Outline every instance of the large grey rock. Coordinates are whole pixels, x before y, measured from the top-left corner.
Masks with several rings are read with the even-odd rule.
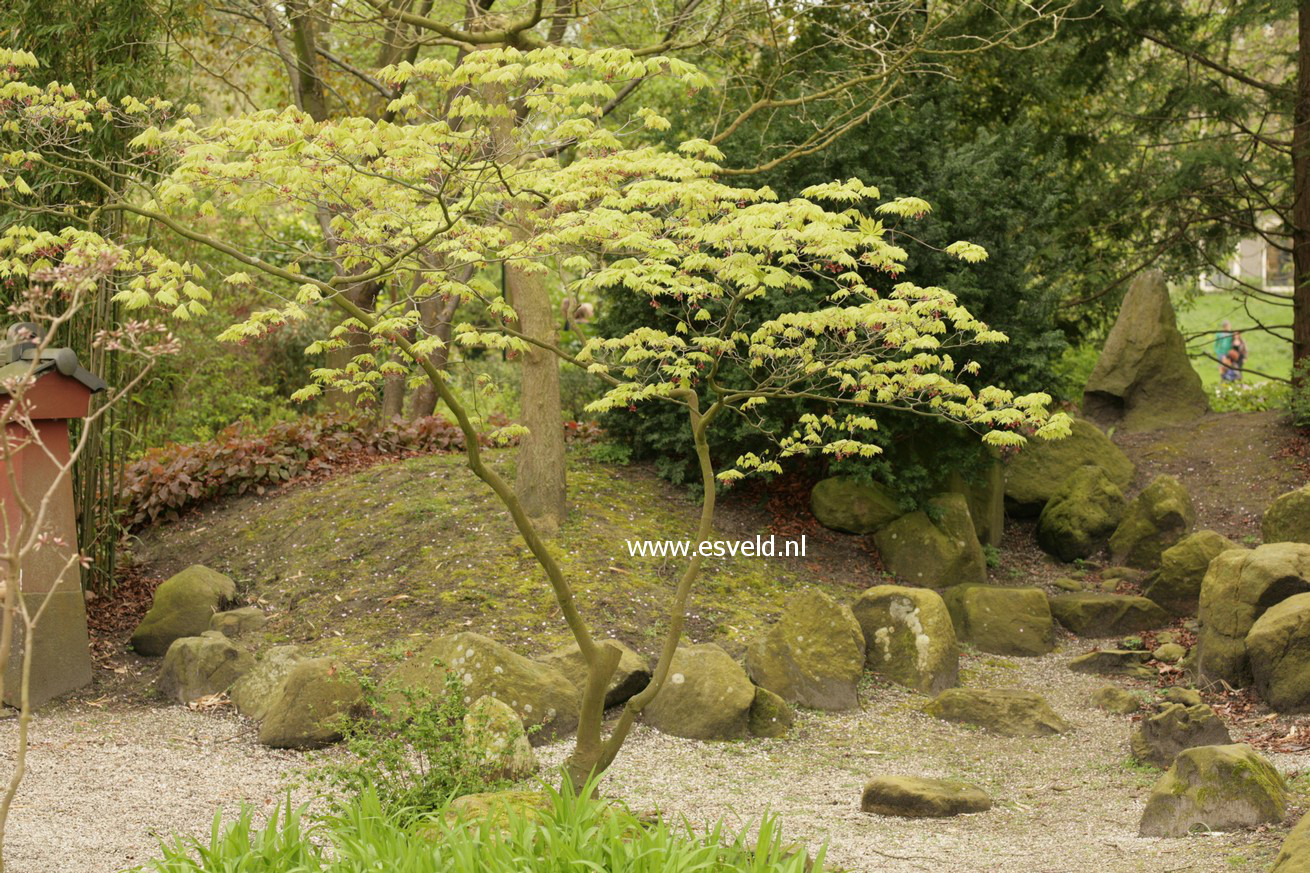
[[[861,806],[863,812],[889,816],[918,818],[929,817],[946,817],[969,813],[983,812],[991,808],[991,797],[980,789],[964,782],[913,777],[883,776],[869,780],[863,791]]]
[[[1153,576],[1145,592],[1146,596],[1174,615],[1195,615],[1198,608],[1201,584],[1211,561],[1222,552],[1242,547],[1213,530],[1202,530],[1188,535],[1162,553],[1160,566]]]
[[[486,778],[494,780],[502,779],[516,781],[527,778],[537,772],[538,762],[521,720],[509,705],[498,699],[484,696],[475,701],[464,717],[463,742],[470,756]]]
[[[1272,502],[1263,515],[1262,520],[1262,538],[1265,543],[1286,542],[1294,542],[1310,544],[1310,486],[1306,486],[1281,495]]]
[[[651,670],[647,659],[619,641],[611,639],[603,642],[616,646],[620,651],[620,659],[617,667],[607,686],[604,704],[606,708],[623,704],[646,687],[651,677]],[[585,659],[576,643],[572,642],[537,660],[561,671],[574,685],[581,696],[586,686],[588,669]]]
[[[940,596],[931,590],[890,585],[868,588],[853,605],[852,611],[863,632],[866,649],[866,666],[896,682],[927,694],[935,694],[956,684],[958,679],[958,646],[949,612]]]
[[[1012,737],[1038,737],[1054,735],[1070,731],[1070,725],[1055,713],[1044,698],[1033,692],[1014,689],[968,688],[952,688],[945,691],[925,706],[924,712],[947,721],[976,725],[1003,736]]]
[[[267,615],[256,606],[245,606],[237,609],[214,613],[211,617],[209,625],[209,630],[217,631],[230,638],[236,638],[248,633],[259,631],[267,622]]]
[[[273,647],[262,654],[251,669],[234,682],[229,691],[230,698],[240,713],[257,721],[262,720],[279,693],[283,683],[293,667],[305,658],[296,645]]]
[[[1135,473],[1134,465],[1100,428],[1085,419],[1074,419],[1070,435],[1064,439],[1048,441],[1038,439],[1032,440],[1006,464],[1005,502],[1008,510],[1016,516],[1036,516],[1064,482],[1081,467],[1089,464],[1101,467],[1114,485],[1121,489],[1128,487]]]
[[[808,707],[826,710],[844,710],[858,707],[857,688],[864,669],[865,641],[861,629],[850,609],[822,591],[809,589],[787,597],[780,621],[748,648],[745,660],[746,671],[754,683],[776,693],[785,700]]]
[[[1253,679],[1246,648],[1246,637],[1258,618],[1272,606],[1294,595],[1310,592],[1310,544],[1289,543],[1264,544],[1252,550],[1230,550],[1221,553],[1212,561],[1203,579],[1198,614],[1200,625],[1196,649],[1196,668],[1201,678],[1210,681],[1224,681],[1236,688],[1250,685]]]
[[[1203,704],[1188,706],[1168,704],[1155,714],[1143,719],[1131,735],[1130,744],[1133,755],[1136,760],[1163,768],[1168,767],[1181,750],[1198,746],[1226,745],[1232,742],[1228,730],[1211,707]]]
[[[286,675],[269,705],[259,726],[258,737],[260,743],[274,748],[313,749],[328,745],[341,739],[343,721],[362,700],[363,690],[359,679],[343,665],[329,657],[298,661]]]
[[[1098,708],[1112,713],[1124,715],[1137,712],[1141,707],[1141,700],[1135,695],[1128,691],[1113,685],[1105,685],[1093,692],[1092,699],[1094,703]]]
[[[839,476],[820,480],[811,491],[811,511],[820,524],[831,529],[854,534],[872,533],[900,516],[903,512],[894,494],[885,486],[878,483],[862,481],[853,477]]]
[[[1281,712],[1310,712],[1310,592],[1292,596],[1272,606],[1257,619],[1244,640],[1256,691],[1274,709]]]
[[[1195,747],[1180,752],[1169,769],[1151,790],[1139,827],[1140,835],[1150,837],[1181,837],[1198,828],[1210,831],[1224,831],[1281,821],[1286,813],[1287,795],[1285,783],[1276,769],[1246,744]]]
[[[794,723],[795,715],[793,708],[781,697],[765,688],[757,686],[748,717],[748,730],[751,736],[773,738],[784,737]]]
[[[1136,633],[1168,624],[1168,617],[1160,607],[1145,597],[1093,592],[1074,592],[1051,597],[1049,601],[1052,615],[1064,626],[1077,635],[1085,637],[1110,637]]]
[[[666,681],[643,712],[643,719],[657,730],[670,735],[703,740],[727,740],[743,738],[748,735],[751,709],[756,697],[756,690],[742,668],[721,648],[713,643],[679,647],[675,652]]]
[[[534,744],[552,741],[575,731],[579,720],[580,696],[576,687],[562,671],[551,665],[531,660],[480,634],[464,632],[435,639],[420,652],[395,668],[387,679],[393,701],[398,699],[398,689],[424,689],[435,694],[444,693],[447,669],[459,676],[468,704],[485,695],[505,701],[523,721]]]
[[[1110,537],[1109,548],[1113,562],[1148,570],[1159,566],[1163,552],[1181,540],[1192,529],[1196,515],[1190,496],[1182,484],[1172,475],[1159,475],[1129,503],[1119,524]]]
[[[1054,625],[1046,594],[1039,588],[1004,587],[987,585],[962,585],[944,589],[942,596],[951,617],[958,640],[971,643],[983,652],[1007,655],[1036,656],[1048,653],[1054,649]]]
[[[164,658],[159,679],[159,688],[164,695],[183,703],[225,691],[241,676],[255,666],[254,656],[235,645],[219,632],[207,631],[201,635],[177,639],[169,647]]]
[[[916,585],[940,587],[973,582],[980,583],[987,581],[985,558],[972,521],[964,494],[948,493],[929,501],[929,511],[918,511],[904,515],[883,527],[875,535],[875,542],[887,570],[902,579]]]
[[[1302,816],[1285,838],[1271,868],[1269,873],[1310,873],[1310,813]]]
[[[1163,273],[1153,270],[1140,274],[1131,284],[1114,325],[1084,389],[1083,414],[1105,427],[1116,425],[1131,431],[1144,431],[1191,422],[1208,412],[1208,400],[1200,379],[1187,355],[1186,342],[1179,330]]]
[[[236,586],[230,578],[202,565],[192,565],[162,583],[155,591],[151,608],[143,618],[131,637],[131,645],[138,654],[152,656],[164,655],[173,641],[185,637],[198,636],[209,629],[212,616],[227,602],[236,597]]]
[[[1038,544],[1043,550],[1065,562],[1091,557],[1105,544],[1122,519],[1126,503],[1122,492],[1102,467],[1089,464],[1078,468],[1056,490],[1039,515],[1035,534]]]

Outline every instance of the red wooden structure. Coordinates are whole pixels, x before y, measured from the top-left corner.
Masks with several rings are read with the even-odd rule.
[[[21,396],[21,414],[9,417],[31,421],[8,421],[3,437],[11,446],[20,445],[7,466],[0,459],[0,552],[19,535],[21,521],[17,495],[34,508],[49,499],[41,532],[50,536],[46,544],[27,553],[22,559],[20,593],[33,612],[48,594],[51,599],[37,626],[31,669],[30,700],[33,707],[91,682],[92,672],[84,599],[77,562],[69,562],[77,550],[77,530],[71,471],[55,482],[70,460],[69,421],[87,416],[91,395],[105,389],[105,382],[79,365],[76,353],[70,348],[38,349],[39,327],[20,323],[9,328],[0,344],[0,411],[13,402],[12,393]],[[16,706],[19,701],[22,644],[21,621],[15,621],[16,641],[5,677],[3,703]],[[15,387],[30,374],[36,380],[19,390]],[[32,443],[33,429],[42,446]]]

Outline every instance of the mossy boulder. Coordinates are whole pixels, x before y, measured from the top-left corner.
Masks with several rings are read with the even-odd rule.
[[[1249,660],[1255,689],[1272,708],[1281,712],[1310,712],[1310,592],[1292,596],[1272,606],[1258,618],[1245,638],[1245,646]]]
[[[281,687],[292,668],[301,661],[306,660],[297,645],[274,647],[263,652],[251,669],[234,682],[229,691],[230,699],[241,714],[257,721],[262,720],[278,694]]]
[[[791,702],[812,708],[835,711],[858,707],[857,687],[864,671],[865,641],[861,628],[849,608],[818,589],[809,589],[789,596],[784,604],[781,618],[764,635],[749,646],[745,659],[745,668],[752,681]]]
[[[958,646],[950,614],[940,595],[931,590],[883,584],[866,590],[852,606],[852,611],[862,630],[865,642],[865,662],[867,667],[898,683],[927,694],[936,694],[958,682]]]
[[[1054,625],[1046,594],[1040,588],[1004,587],[985,585],[962,585],[944,589],[942,596],[951,617],[958,640],[971,643],[984,652],[1006,655],[1036,656],[1048,653],[1054,649]]]
[[[917,818],[944,817],[988,811],[993,803],[988,794],[975,786],[959,781],[896,776],[880,776],[867,782],[861,798],[861,811],[888,816]]]
[[[307,749],[321,748],[341,739],[342,720],[362,702],[363,692],[359,678],[334,659],[325,657],[298,661],[282,681],[259,726],[258,739],[261,744],[276,748]]]
[[[1152,658],[1158,661],[1169,664],[1175,664],[1183,660],[1186,656],[1188,650],[1180,644],[1174,643],[1165,643],[1156,647],[1152,652]]]
[[[1133,756],[1137,761],[1164,768],[1169,766],[1181,750],[1198,746],[1226,745],[1232,742],[1228,730],[1211,707],[1203,704],[1188,706],[1169,704],[1156,713],[1144,719],[1131,734],[1130,745]]]
[[[895,495],[884,485],[847,476],[838,476],[821,480],[813,487],[810,497],[811,510],[816,519],[827,528],[853,534],[866,534],[874,532],[904,514]]]
[[[1162,696],[1165,702],[1180,704],[1184,706],[1194,706],[1202,704],[1203,700],[1200,693],[1194,689],[1174,686],[1165,690]]]
[[[875,535],[875,542],[887,570],[901,579],[917,585],[940,587],[973,582],[980,583],[987,581],[985,557],[974,527],[964,495],[950,492],[930,500],[927,511],[917,511],[902,516],[879,530]]]
[[[255,661],[250,653],[238,647],[222,634],[214,631],[207,631],[200,636],[178,638],[169,647],[164,658],[159,679],[159,689],[165,696],[183,703],[225,691],[239,678],[254,667]]]
[[[1161,553],[1160,566],[1151,578],[1145,594],[1173,615],[1193,615],[1197,613],[1202,581],[1211,561],[1225,551],[1243,548],[1214,530],[1203,530],[1189,534]]]
[[[435,694],[444,693],[446,670],[454,671],[462,683],[467,701],[471,703],[482,696],[489,696],[505,701],[531,730],[530,735],[534,743],[548,742],[565,736],[577,728],[581,698],[576,687],[561,670],[552,665],[534,661],[483,635],[465,632],[436,638],[418,653],[396,667],[386,681],[392,689],[425,689]]]
[[[1074,419],[1070,435],[1064,439],[1047,441],[1039,439],[1032,440],[1005,465],[1005,500],[1007,509],[1013,515],[1023,517],[1037,516],[1059,487],[1078,469],[1089,464],[1102,468],[1114,485],[1121,489],[1128,487],[1135,473],[1135,466],[1099,427],[1083,419]]]
[[[750,712],[757,693],[742,667],[717,645],[708,643],[679,647],[674,654],[667,679],[643,713],[644,720],[657,730],[670,735],[703,740],[727,740],[743,738],[749,734]]]
[[[1117,686],[1111,685],[1105,685],[1093,691],[1092,698],[1093,702],[1098,708],[1108,712],[1124,715],[1137,712],[1141,706],[1141,700],[1135,695]]]
[[[131,646],[139,654],[147,656],[163,656],[174,641],[180,638],[198,636],[210,629],[210,622],[214,614],[226,603],[236,597],[236,588],[232,579],[203,565],[193,565],[164,581],[155,591],[151,607],[131,636]]]
[[[1272,606],[1294,595],[1310,592],[1310,545],[1297,543],[1264,544],[1252,550],[1231,550],[1220,553],[1211,563],[1203,579],[1198,612],[1200,624],[1196,648],[1196,668],[1201,678],[1210,681],[1224,681],[1235,687],[1249,686],[1253,679],[1246,647],[1246,637],[1258,618]]]
[[[257,631],[267,623],[267,617],[263,611],[256,606],[245,606],[237,609],[214,613],[210,618],[209,629],[221,633],[230,638],[234,638]]]
[[[976,725],[1002,736],[1013,737],[1041,737],[1065,733],[1071,729],[1069,724],[1053,711],[1045,699],[1034,692],[1014,689],[972,688],[954,688],[945,690],[923,708],[926,713],[946,721]]]
[[[1120,426],[1129,431],[1145,431],[1192,422],[1209,411],[1207,395],[1187,353],[1186,340],[1179,331],[1166,280],[1159,270],[1151,270],[1136,276],[1123,300],[1118,316],[1084,388],[1083,414],[1104,426]]]
[[[1065,627],[1077,635],[1085,637],[1109,637],[1135,633],[1168,624],[1168,616],[1157,604],[1145,597],[1097,592],[1073,592],[1050,597],[1049,602],[1052,615]]]
[[[1263,514],[1261,528],[1264,543],[1291,542],[1310,544],[1310,486],[1306,486],[1284,494],[1274,500]]]
[[[1298,822],[1285,837],[1269,873],[1310,873],[1310,813],[1302,816]]]
[[[527,778],[537,771],[538,763],[521,719],[506,703],[496,698],[485,696],[475,701],[464,716],[463,742],[472,759],[489,779],[503,779],[515,781]]]
[[[1196,828],[1211,831],[1232,830],[1281,821],[1286,814],[1287,788],[1278,771],[1248,744],[1197,746],[1179,753],[1168,770],[1152,789],[1139,825],[1139,835],[1149,837],[1183,837]]]
[[[1038,544],[1043,550],[1065,562],[1090,557],[1102,547],[1121,522],[1126,503],[1123,493],[1102,467],[1094,465],[1084,465],[1073,472],[1055,491],[1039,515],[1035,534]]]
[[[650,664],[646,658],[617,640],[610,639],[603,641],[620,649],[620,658],[616,669],[607,686],[604,705],[608,708],[622,704],[645,688],[649,683],[651,676]],[[585,659],[576,643],[572,642],[537,660],[561,671],[576,688],[580,696],[585,689],[588,669]]]
[[[1158,476],[1129,503],[1120,522],[1110,537],[1109,548],[1113,562],[1149,570],[1159,567],[1163,552],[1178,542],[1191,530],[1196,518],[1196,512],[1186,489],[1176,477],[1167,474]]]
[[[1143,651],[1118,649],[1105,649],[1092,651],[1071,659],[1067,663],[1068,668],[1074,672],[1109,675],[1118,675],[1142,679],[1154,679],[1157,673],[1145,664],[1149,654]]]
[[[748,717],[748,730],[751,736],[769,738],[784,737],[794,723],[795,716],[793,708],[780,696],[765,688],[757,686]]]

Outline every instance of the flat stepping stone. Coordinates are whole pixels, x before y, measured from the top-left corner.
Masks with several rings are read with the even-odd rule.
[[[883,776],[872,779],[865,786],[861,802],[861,811],[882,815],[913,818],[948,817],[962,814],[983,812],[991,808],[992,800],[988,794],[975,786],[959,781],[896,776]]]
[[[1015,689],[954,688],[946,690],[924,707],[925,712],[943,720],[980,726],[1002,736],[1015,737],[1041,737],[1064,733],[1071,729],[1069,724],[1053,711],[1045,699],[1033,692]]]
[[[1058,595],[1050,598],[1051,613],[1062,625],[1078,636],[1091,637],[1109,637],[1135,633],[1168,624],[1169,618],[1163,609],[1147,597],[1083,591]]]
[[[1152,679],[1158,674],[1145,664],[1149,653],[1135,650],[1106,649],[1093,651],[1071,659],[1067,665],[1073,672],[1110,675],[1119,675],[1144,679]]]

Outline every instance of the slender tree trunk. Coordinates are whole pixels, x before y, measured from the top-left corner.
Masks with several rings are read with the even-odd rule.
[[[435,336],[442,340],[443,346],[433,351],[428,359],[436,370],[444,371],[449,358],[449,344],[451,340],[453,320],[458,304],[458,298],[452,296],[450,299],[430,298],[420,301],[418,305],[422,332],[426,336]],[[412,419],[434,415],[437,399],[436,388],[429,381],[425,381],[416,390],[411,412]]]
[[[543,348],[532,347],[524,355],[521,362],[520,418],[529,432],[520,443],[515,482],[515,491],[526,512],[546,531],[554,530],[563,522],[566,512],[565,450],[558,359]],[[509,263],[507,273],[511,304],[518,315],[520,332],[553,347],[558,344],[557,328],[548,290],[539,274],[527,273]]]
[[[1310,2],[1301,0],[1298,13],[1298,61],[1292,149],[1293,182],[1292,237],[1294,276],[1293,305],[1293,367],[1310,357]]]

